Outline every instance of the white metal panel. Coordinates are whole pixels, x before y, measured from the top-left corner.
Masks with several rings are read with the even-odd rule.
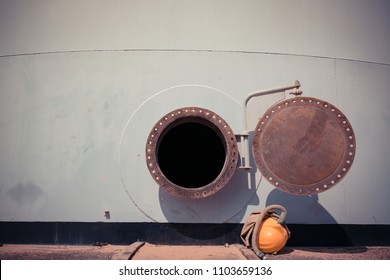
[[[232,0],[194,1],[160,1],[124,0],[111,3],[104,1],[55,1],[37,0],[33,1],[13,0],[2,0],[0,12],[0,37],[8,39],[0,41],[0,55],[87,50],[159,49],[204,50],[223,50],[237,52],[244,51],[332,57],[371,61],[382,63],[390,63],[390,46],[389,21],[390,3],[385,0],[366,1],[347,0],[341,1],[310,0],[290,1],[282,0],[272,1],[266,0],[260,1],[248,0],[239,2]]]
[[[345,181],[346,223],[358,224],[362,222],[367,223],[380,224],[387,220],[387,215],[390,205],[385,203],[386,198],[390,197],[390,192],[388,176],[390,161],[390,152],[388,148],[390,136],[390,115],[389,111],[390,103],[389,83],[390,73],[390,66],[344,62],[337,62],[337,84],[340,105],[345,108],[345,112],[349,117],[355,131],[357,143],[356,160],[349,176]]]
[[[127,1],[110,4],[104,1],[58,1],[0,1],[0,173],[0,221],[103,221],[105,209],[111,212],[111,221],[242,222],[249,213],[272,203],[283,204],[288,211],[287,221],[291,223],[328,223],[389,224],[388,205],[389,190],[386,177],[389,164],[387,144],[389,137],[389,95],[387,89],[389,74],[389,4],[385,1],[291,1],[179,1]],[[275,190],[255,169],[248,175],[239,169],[228,187],[213,198],[199,202],[178,201],[160,192],[147,171],[143,151],[146,137],[155,121],[173,108],[183,106],[205,106],[222,116],[238,134],[242,128],[240,103],[250,91],[292,84],[297,79],[301,82],[304,95],[323,99],[337,106],[350,120],[357,138],[357,154],[351,170],[339,185],[317,196],[294,196]],[[253,130],[258,117],[272,104],[283,98],[283,93],[249,101],[250,126]],[[246,190],[235,199],[234,194],[241,188]],[[132,189],[148,191],[136,193]]]

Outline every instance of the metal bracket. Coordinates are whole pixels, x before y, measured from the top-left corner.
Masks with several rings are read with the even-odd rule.
[[[249,163],[249,139],[248,141],[249,134],[247,126],[247,107],[248,103],[251,98],[270,94],[287,91],[288,90],[293,89],[295,90],[289,94],[301,95],[302,91],[298,89],[302,86],[297,79],[293,85],[289,85],[284,87],[268,89],[254,92],[248,94],[244,100],[242,107],[243,109],[243,125],[244,131],[240,134],[235,134],[241,137],[242,146],[241,155],[242,153],[241,160],[241,165],[238,167],[249,171],[251,167]]]

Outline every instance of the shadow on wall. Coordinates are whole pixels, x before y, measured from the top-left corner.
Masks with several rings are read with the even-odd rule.
[[[240,220],[242,221],[248,205],[258,205],[259,199],[256,193],[256,186],[250,186],[251,175],[243,170],[237,170],[229,182],[219,191],[212,196],[201,199],[192,200],[177,198],[168,193],[161,188],[159,190],[159,196],[160,206],[164,215],[170,226],[179,233],[189,238],[200,240],[224,238],[228,238],[229,235],[235,233],[238,237],[241,230]]]
[[[242,225],[240,224],[243,219],[247,209],[248,205],[258,205],[260,200],[257,193],[260,181],[256,176],[257,169],[253,168],[249,171],[237,168],[233,176],[225,186],[219,191],[211,196],[201,199],[192,200],[174,197],[161,188],[159,188],[159,201],[162,212],[172,228],[184,237],[198,240],[215,239],[229,239],[228,236],[235,234],[238,238]],[[252,166],[256,166],[250,153],[250,162]]]
[[[278,204],[284,206],[287,211],[287,215],[286,222],[291,232],[291,237],[287,244],[287,245],[292,246],[296,245],[303,246],[350,246],[354,244],[346,232],[345,225],[340,225],[324,207],[319,202],[318,195],[293,195],[282,191],[278,189],[274,189],[267,198],[266,205]],[[313,221],[313,220],[317,222],[314,224],[308,224],[307,221]]]
[[[312,195],[295,195],[284,192],[278,189],[273,189],[270,193],[267,198],[266,202],[266,206],[274,204],[278,204],[284,206],[288,212],[286,222],[289,223],[307,224],[307,221],[316,221],[316,224],[333,224],[337,223],[336,221],[324,207],[319,203],[318,194]]]
[[[219,191],[211,196],[201,199],[190,200],[174,197],[159,187],[159,198],[161,210],[169,224],[169,226],[185,239],[202,240],[230,240],[239,238],[242,226],[241,223],[244,217],[248,205],[259,205],[260,200],[257,193],[261,178],[256,178],[257,168],[252,168],[248,173],[248,171],[237,168],[233,176],[227,184]],[[255,166],[251,152],[249,161]],[[250,142],[253,136],[253,132],[251,132],[249,137]],[[241,164],[240,155],[238,161],[238,167]]]

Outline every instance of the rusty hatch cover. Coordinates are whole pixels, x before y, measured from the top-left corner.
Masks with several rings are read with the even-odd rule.
[[[268,109],[257,125],[254,134],[252,151],[256,165],[266,179],[280,190],[294,194],[316,194],[327,190],[335,185],[346,175],[352,164],[355,154],[355,136],[351,126],[345,115],[338,109],[329,103],[319,99],[307,97],[297,97],[280,102]]]

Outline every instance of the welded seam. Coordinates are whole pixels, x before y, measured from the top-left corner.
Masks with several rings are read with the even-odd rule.
[[[335,85],[336,101],[336,105],[339,106],[338,101],[338,91],[337,76],[337,61],[338,60],[334,59],[334,73]]]
[[[334,59],[344,61],[364,63],[379,65],[390,66],[390,63],[377,62],[373,61],[363,60],[348,58],[327,56],[315,55],[303,54],[289,53],[277,52],[257,51],[239,50],[235,50],[201,49],[181,49],[159,48],[126,48],[124,49],[100,49],[78,50],[49,51],[43,52],[20,53],[14,54],[10,54],[0,55],[0,58],[20,57],[27,56],[51,55],[60,54],[83,53],[97,53],[120,52],[181,52],[204,53],[220,53],[253,54],[271,55],[286,56],[321,59]]]
[[[130,199],[137,209],[146,216],[146,217],[155,222],[159,222],[143,210],[141,208],[136,202],[133,198],[130,193],[127,189],[123,176],[121,168],[121,154],[123,142],[127,128],[133,118],[143,106],[151,100],[163,93],[168,91],[172,89],[183,87],[193,87],[193,86],[210,89],[214,90],[218,92],[231,99],[232,101],[241,106],[241,103],[227,93],[216,88],[204,85],[194,84],[183,84],[174,86],[161,90],[148,98],[141,103],[131,115],[124,126],[119,140],[117,158],[118,156],[118,161],[117,161],[120,174],[120,178],[124,189]]]
[[[337,61],[338,60],[334,59],[334,73],[335,85],[336,101],[336,105],[339,106],[338,89],[337,69]],[[344,212],[344,218],[345,218],[344,222],[347,224],[348,217],[347,216],[347,209],[346,205],[347,201],[346,195],[347,195],[346,191],[346,187],[345,184],[342,183],[341,185],[343,186],[342,190],[343,190]]]
[[[166,88],[162,90],[161,90],[148,98],[141,103],[132,114],[129,119],[128,119],[124,128],[122,131],[122,133],[119,144],[121,147],[122,143],[122,140],[126,131],[126,129],[134,115],[147,103],[159,95],[165,92],[176,88],[185,87],[198,87],[215,90],[216,91],[224,95],[229,98],[234,102],[240,105],[241,107],[241,103],[231,96],[223,91],[220,90],[216,88],[204,85],[196,84],[180,84],[182,85],[177,85]]]

